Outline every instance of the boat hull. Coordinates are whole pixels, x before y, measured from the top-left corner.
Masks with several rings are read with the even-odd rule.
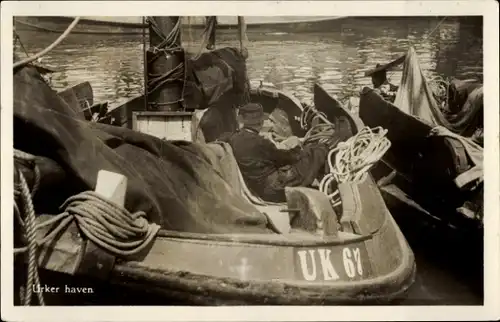
[[[339,232],[334,236],[318,236],[302,230],[293,231],[289,234],[213,234],[187,233],[165,230],[160,230],[153,244],[135,259],[124,260],[112,258],[87,242],[78,237],[78,229],[74,223],[49,246],[40,251],[39,263],[54,279],[44,279],[44,283],[65,288],[64,277],[81,288],[86,284],[76,284],[78,278],[84,279],[85,283],[94,283],[92,295],[80,294],[79,298],[90,304],[101,304],[103,294],[109,297],[110,288],[122,289],[121,294],[112,300],[120,304],[142,302],[144,294],[150,294],[149,305],[170,305],[173,299],[191,304],[218,305],[261,305],[265,304],[298,305],[310,305],[385,304],[404,299],[406,293],[414,281],[416,268],[413,253],[390,213],[373,179],[369,176],[363,183],[339,185],[339,194],[342,201],[341,224],[350,227]],[[258,88],[253,91],[252,100],[266,105],[265,112],[271,114],[278,108],[284,111],[294,134],[301,135],[300,118],[303,107],[295,98],[269,88]],[[363,123],[353,116],[350,121],[356,128]],[[66,293],[58,301],[58,306],[68,298]],[[40,237],[45,235],[47,231],[39,231]]]
[[[102,21],[87,19],[81,19],[71,32],[73,34],[118,35],[143,35],[146,26],[141,23],[118,22],[112,21]],[[69,25],[73,21],[73,17],[34,16],[23,16],[21,17],[14,17],[14,24],[16,31],[22,32],[25,31],[32,31],[48,33],[62,33]]]
[[[415,279],[416,269],[413,254],[390,215],[378,234],[357,243],[348,242],[343,244],[318,242],[302,243],[278,242],[268,239],[263,243],[267,236],[258,236],[252,241],[245,242],[238,238],[215,241],[210,235],[200,240],[194,236],[179,238],[180,234],[175,238],[159,236],[148,256],[141,262],[118,262],[105,280],[86,276],[72,276],[45,271],[44,283],[62,288],[66,286],[92,289],[92,294],[73,294],[58,298],[56,294],[48,298],[48,303],[56,305],[82,303],[90,305],[169,305],[173,303],[187,305],[362,305],[392,304],[404,299]],[[326,281],[320,277],[314,281],[304,281],[301,267],[295,262],[294,253],[299,249],[316,250],[355,247],[361,243],[370,252],[369,277],[352,281],[345,279],[341,281]],[[232,267],[242,259],[247,257],[249,266],[255,263],[253,275],[243,280]],[[391,252],[398,255],[391,259],[375,250],[384,250],[391,246]],[[342,275],[343,263],[332,261],[338,274]],[[376,274],[384,270],[386,274]],[[321,267],[317,267],[320,276]]]
[[[285,33],[308,32],[335,31],[340,31],[344,17],[302,17],[301,19],[289,20],[281,20],[277,19],[268,21],[260,22],[257,18],[252,22],[247,22],[247,32],[276,32]],[[137,18],[135,22],[127,22],[116,20],[81,19],[74,29],[71,34],[119,35],[141,35],[148,32],[148,24],[142,24],[141,17],[125,17],[128,18]],[[62,33],[72,21],[74,17],[38,16],[27,16],[23,17],[14,17],[14,24],[17,31],[33,31],[53,33]],[[227,17],[222,17],[217,27],[221,32],[228,31],[232,32],[238,29],[237,22],[227,21]],[[201,30],[205,28],[204,24],[198,21],[191,23],[186,22],[183,28],[187,33],[190,29],[197,30]]]

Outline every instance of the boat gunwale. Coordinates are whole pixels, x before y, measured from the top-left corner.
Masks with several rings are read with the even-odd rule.
[[[111,281],[125,277],[146,281],[151,283],[160,290],[166,291],[156,283],[169,283],[178,284],[185,289],[187,284],[193,293],[202,292],[211,292],[215,289],[221,289],[220,283],[224,284],[223,291],[234,297],[236,292],[245,294],[259,292],[253,297],[283,297],[283,291],[300,292],[300,298],[310,302],[311,297],[334,298],[332,302],[352,302],[386,299],[390,297],[395,297],[406,292],[413,284],[416,274],[416,265],[413,254],[401,231],[395,229],[401,252],[399,265],[388,273],[357,281],[313,282],[298,280],[275,279],[267,280],[243,280],[235,278],[196,274],[184,271],[174,271],[144,266],[142,262],[129,261],[116,263],[113,269],[114,276]],[[388,220],[384,223],[385,228],[397,226],[394,219],[390,216],[385,216]],[[389,295],[378,290],[385,287],[394,289]],[[341,299],[338,294],[332,294],[331,291],[347,293]],[[312,294],[302,294],[308,291]]]
[[[304,247],[325,246],[338,246],[361,242],[372,239],[374,234],[361,235],[348,239],[340,239],[336,237],[324,238],[316,240],[296,240],[285,239],[288,234],[267,233],[257,234],[232,233],[230,234],[215,234],[199,233],[179,232],[161,229],[156,236],[166,239],[189,239],[203,241],[209,241],[229,243],[240,244],[248,244],[272,246]],[[283,236],[281,240],[275,237],[277,236]],[[255,235],[261,235],[264,238],[259,238]],[[273,238],[269,238],[269,236],[276,236]]]

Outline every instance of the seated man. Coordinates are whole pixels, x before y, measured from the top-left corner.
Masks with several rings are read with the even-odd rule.
[[[298,144],[292,149],[287,150],[279,148],[269,140],[259,134],[263,126],[264,118],[263,108],[260,104],[250,103],[240,108],[238,117],[244,126],[226,139],[231,146],[235,157],[246,183],[250,190],[264,200],[274,202],[286,202],[284,190],[286,186],[310,186],[324,168],[328,150],[328,146],[321,144],[313,144],[302,147]]]
[[[377,64],[374,70],[369,71],[364,75],[371,76],[374,90],[386,100],[392,103],[394,102],[398,90],[398,86],[392,84],[387,80],[386,67],[379,64]]]

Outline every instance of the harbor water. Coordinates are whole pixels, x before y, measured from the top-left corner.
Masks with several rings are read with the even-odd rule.
[[[311,101],[313,84],[318,83],[331,93],[342,99],[357,95],[363,86],[370,86],[371,79],[364,76],[364,72],[379,63],[386,63],[405,54],[410,46],[415,47],[422,68],[428,77],[434,76],[483,79],[482,21],[436,18],[412,19],[347,19],[338,30],[318,33],[249,32],[247,48],[249,52],[248,67],[250,79],[272,83],[280,89],[293,93],[303,101]],[[51,78],[52,85],[57,91],[87,80],[94,89],[94,102],[109,101],[112,107],[143,93],[144,82],[143,47],[144,39],[140,36],[100,36],[79,34],[70,36],[63,43],[43,57],[42,64],[58,70]],[[465,262],[473,260],[464,255],[458,260],[447,259],[451,245],[438,247],[427,240],[427,232],[416,232],[411,230],[413,225],[408,228],[402,227],[415,253],[418,272],[416,282],[409,294],[407,304],[482,304],[482,279],[480,271],[463,269]],[[24,49],[18,45],[17,50],[20,57],[24,57],[23,51],[33,54],[48,46],[60,34],[32,32],[19,33]],[[217,46],[238,46],[238,34],[235,29],[218,35]],[[193,51],[198,50],[199,43],[195,36],[183,38],[185,45]],[[388,74],[391,83],[398,84],[401,76],[401,66]],[[396,219],[405,215],[395,214]],[[435,243],[445,239],[436,238]]]

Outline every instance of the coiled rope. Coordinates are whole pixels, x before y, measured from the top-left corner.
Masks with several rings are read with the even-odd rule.
[[[13,68],[15,69],[19,67],[23,66],[32,62],[46,54],[53,49],[63,41],[77,24],[80,19],[80,17],[76,17],[73,21],[63,33],[50,45],[43,50],[39,52],[34,55],[23,60],[15,63],[13,64]]]
[[[327,145],[329,149],[334,148],[339,142],[339,138],[335,136],[336,130],[335,125],[326,123],[320,123],[311,127],[306,134],[303,139],[303,145],[310,144],[323,144]]]
[[[324,122],[312,126],[306,134],[304,138],[304,142],[318,143],[327,143],[330,149],[327,158],[329,173],[324,176],[320,182],[319,186],[319,190],[326,194],[334,207],[338,206],[341,202],[339,197],[338,184],[349,182],[363,182],[366,178],[371,167],[378,162],[391,146],[390,141],[386,138],[387,130],[380,127],[373,128],[365,127],[361,129],[358,133],[344,142],[339,142],[340,138],[335,138],[335,127],[324,115],[311,106],[304,107],[300,120],[301,128],[308,128],[313,121],[318,120]]]
[[[355,135],[344,142],[340,142],[334,149],[330,150],[327,159],[329,169],[329,173],[320,181],[319,190],[323,192],[331,199],[333,207],[340,204],[340,198],[337,198],[339,193],[338,189],[332,189],[332,184],[336,183],[337,187],[340,183],[352,182],[356,183],[363,182],[366,178],[371,167],[378,162],[391,146],[390,142],[385,136],[388,131],[380,127],[373,128],[364,127]],[[333,162],[333,156],[336,156]]]
[[[28,185],[21,171],[18,171],[20,182],[20,191],[17,195],[22,197],[26,215],[23,219],[16,203],[15,208],[16,215],[25,233],[28,246],[14,249],[15,254],[28,252],[28,274],[24,304],[29,305],[31,300],[33,283],[39,284],[36,253],[37,247],[51,241],[75,220],[82,233],[90,240],[110,253],[118,257],[125,257],[137,254],[150,245],[160,228],[158,224],[150,224],[146,217],[146,213],[142,211],[131,213],[122,207],[104,198],[92,191],[86,191],[67,199],[61,207],[64,212],[36,225],[36,217],[32,199],[33,192],[30,193]],[[56,223],[59,224],[41,239],[37,239],[36,233],[38,229],[50,226]],[[15,149],[15,157],[24,160],[33,161],[34,157]],[[43,305],[43,299],[38,291],[39,303]],[[35,191],[36,183],[31,191]]]

